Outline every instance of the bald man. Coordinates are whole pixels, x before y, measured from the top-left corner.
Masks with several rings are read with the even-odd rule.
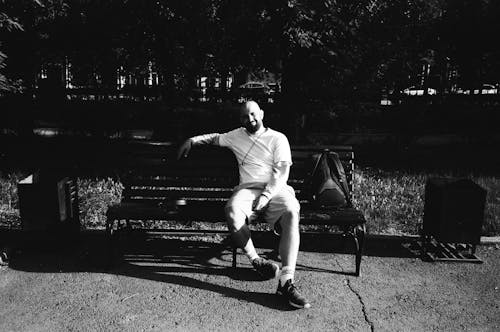
[[[196,145],[211,144],[229,148],[235,154],[238,164],[240,180],[225,208],[225,213],[231,235],[235,245],[243,249],[257,273],[264,279],[271,279],[280,276],[276,293],[292,306],[298,308],[310,308],[310,302],[300,295],[293,281],[300,241],[299,226],[300,206],[295,196],[294,189],[287,184],[290,167],[292,163],[290,145],[285,135],[270,128],[266,128],[263,123],[264,112],[255,101],[248,101],[240,107],[240,122],[242,127],[223,134],[213,133],[188,138],[178,149],[178,158],[187,157],[192,146]],[[265,221],[273,226],[278,222],[281,229],[279,251],[282,262],[281,271],[277,264],[261,257],[257,253],[252,241],[247,223],[252,221],[261,214]]]

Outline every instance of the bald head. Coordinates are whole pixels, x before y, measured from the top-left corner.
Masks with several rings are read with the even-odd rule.
[[[256,111],[260,110],[260,108],[256,101],[246,101],[241,107],[241,109],[242,111],[247,110],[252,110]]]
[[[242,125],[246,128],[249,133],[254,133],[260,129],[263,125],[263,118],[264,116],[263,111],[255,101],[247,101],[241,106],[240,113],[240,121]]]

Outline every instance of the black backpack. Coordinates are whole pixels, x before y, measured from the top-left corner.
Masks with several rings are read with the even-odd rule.
[[[313,168],[310,179],[310,198],[315,207],[348,207],[352,206],[346,175],[338,154],[330,151],[325,151],[311,155],[312,159]]]

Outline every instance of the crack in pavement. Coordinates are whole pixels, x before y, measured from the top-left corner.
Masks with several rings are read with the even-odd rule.
[[[353,289],[349,278],[346,278],[346,283],[348,287],[351,291],[353,293],[356,295],[362,307],[362,311],[364,316],[365,321],[369,324],[370,328],[370,331],[374,332],[374,326],[373,322],[369,319],[366,309],[366,306],[361,296],[357,291]]]
[[[370,327],[370,331],[373,332],[375,331],[374,327],[374,323],[370,320],[367,313],[366,306],[361,296],[358,291],[355,290],[352,286],[349,278],[345,276],[345,283],[349,289],[357,298],[361,305],[364,318],[366,322]],[[343,268],[340,263],[339,263],[337,258],[335,258],[335,261],[344,274],[345,272]]]

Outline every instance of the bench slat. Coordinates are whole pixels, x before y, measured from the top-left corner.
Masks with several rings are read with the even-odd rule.
[[[232,192],[232,189],[228,188],[227,189],[215,191],[208,191],[192,189],[159,189],[155,190],[147,189],[128,189],[125,193],[126,196],[149,197],[161,197],[165,198],[170,197],[181,197],[204,198],[226,198],[230,196]]]
[[[162,158],[152,157],[143,157],[131,160],[128,162],[128,166],[132,167],[132,168],[140,166],[151,167],[155,167],[159,170],[163,169],[167,170],[184,169],[192,169],[194,170],[207,168],[220,168],[230,170],[235,170],[237,169],[235,160],[224,160],[216,159],[212,160],[194,159],[187,161],[180,162],[176,162],[168,161]]]
[[[137,201],[125,202],[109,207],[107,214],[108,218],[119,219],[155,220],[154,219],[160,220],[177,219],[196,221],[221,222],[225,222],[224,207],[226,201],[194,201],[188,202],[189,206],[183,207],[166,206],[165,208],[142,201]]]
[[[203,178],[199,177],[194,178],[192,177],[177,177],[173,178],[167,178],[157,179],[145,178],[147,179],[139,178],[133,178],[125,180],[126,186],[140,186],[163,187],[194,187],[217,188],[234,188],[238,183],[238,178],[230,178],[220,177],[222,178],[207,177]]]
[[[216,222],[225,222],[224,209],[223,209],[225,202],[221,201],[194,201],[188,203],[187,207],[182,207],[177,209],[173,207],[166,208],[134,202],[125,202],[112,206],[108,210],[108,216],[117,219],[123,219],[152,220],[156,219],[160,220],[181,219],[186,220]],[[353,208],[348,208],[332,210],[315,210],[307,206],[302,206],[300,224],[305,225],[334,225],[343,226],[360,224],[365,223],[364,215],[359,211]]]
[[[109,206],[107,213],[107,217],[115,220],[124,219],[151,220],[149,219],[163,220],[170,219],[170,218],[174,219],[178,218],[178,211],[171,209],[170,210],[161,208],[152,205],[144,204],[141,202],[121,202],[120,204]]]
[[[291,146],[292,151],[302,151],[304,150],[309,151],[320,152],[324,150],[328,150],[338,152],[349,151],[353,151],[353,147],[349,145],[295,145]]]
[[[366,222],[364,216],[361,211],[357,210],[354,208],[337,209],[327,210],[316,210],[306,206],[301,205],[301,217],[300,224],[307,225],[336,225],[340,226],[355,225],[363,224]]]
[[[220,168],[209,168],[211,167],[203,168],[188,168],[154,167],[147,167],[143,164],[141,167],[137,167],[137,165],[131,165],[135,169],[134,173],[142,173],[143,175],[156,176],[168,175],[170,177],[193,177],[193,173],[198,177],[224,177],[222,178],[232,177],[233,178],[238,176],[237,170],[231,170]],[[135,174],[130,174],[126,177],[135,177]]]
[[[136,196],[131,196],[123,199],[124,201],[145,204],[145,205],[158,206],[172,201],[178,199],[184,199],[189,202],[190,206],[194,206],[191,204],[194,202],[206,203],[208,204],[212,202],[220,203],[221,202],[226,202],[229,198],[217,197],[206,197],[202,198],[192,197],[185,197],[181,195],[176,197],[162,197],[154,196],[150,197]]]
[[[227,178],[229,177],[234,179],[239,177],[236,167],[213,167],[210,165],[206,165],[206,167],[200,168],[200,166],[194,166],[192,165],[183,167],[168,165],[164,165],[149,163],[144,164],[134,164],[130,166],[135,168],[137,173],[141,173],[144,178],[145,175],[158,176],[164,175],[170,178],[187,178],[192,177],[195,172],[197,177]],[[294,163],[290,169],[290,177],[301,179],[309,176],[313,166],[308,166],[304,164]],[[347,176],[351,175],[353,171],[353,163],[343,164]],[[135,175],[130,173],[129,177],[133,177]]]
[[[316,152],[306,151],[292,151],[292,159],[295,160],[310,160],[312,155]],[[342,161],[350,160],[353,158],[354,154],[353,152],[340,152],[334,151],[339,155],[339,159]]]

